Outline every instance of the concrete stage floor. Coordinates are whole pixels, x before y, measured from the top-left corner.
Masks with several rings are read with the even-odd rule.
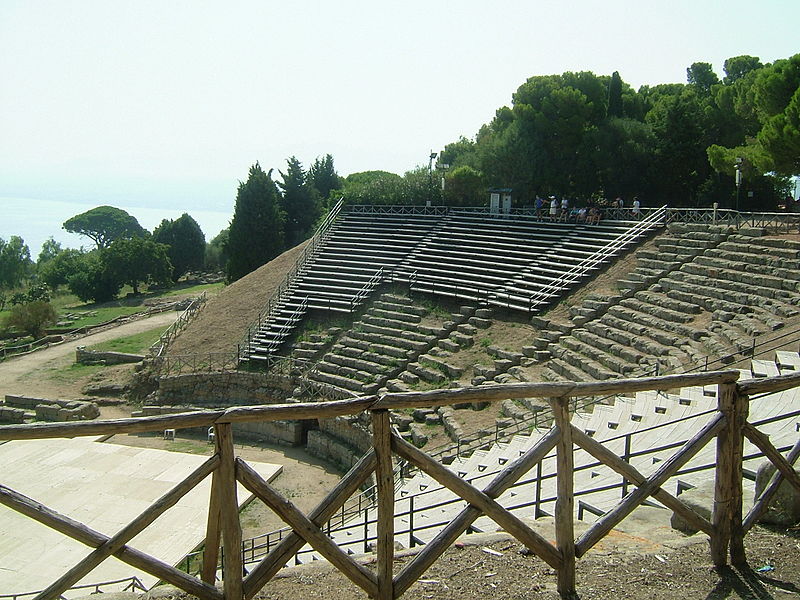
[[[0,483],[62,514],[70,517],[105,535],[113,535],[206,460],[205,456],[97,442],[90,438],[60,439],[16,441],[0,444]],[[90,548],[0,504],[0,594],[16,594],[42,590],[91,552]],[[175,565],[204,540],[211,483],[210,475],[152,524],[132,540],[128,545]],[[102,563],[79,583],[96,583],[136,575],[148,589],[157,579],[111,557]],[[265,480],[270,481],[281,472],[281,465],[249,462]],[[240,507],[250,495],[240,484],[238,491]]]

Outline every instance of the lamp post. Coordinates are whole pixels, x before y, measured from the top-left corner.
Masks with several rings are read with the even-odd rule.
[[[742,180],[742,170],[743,158],[737,157],[735,160],[735,164],[734,166],[735,170],[736,192],[736,203],[735,208],[738,213],[739,210],[740,192]]]
[[[437,153],[431,150],[429,157],[429,188],[427,204],[429,207],[432,205],[433,193],[432,164],[437,157]]]

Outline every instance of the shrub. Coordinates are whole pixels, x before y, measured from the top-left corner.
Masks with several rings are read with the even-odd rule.
[[[13,306],[6,321],[6,325],[28,334],[37,339],[41,337],[46,326],[56,323],[56,313],[52,305],[47,302],[38,300],[31,302]]]

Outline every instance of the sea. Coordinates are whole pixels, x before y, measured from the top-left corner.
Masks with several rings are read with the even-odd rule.
[[[96,204],[56,200],[13,197],[0,197],[0,238],[7,240],[14,235],[21,237],[28,246],[32,259],[35,261],[45,240],[52,237],[64,247],[92,249],[94,245],[91,239],[65,231],[62,226],[64,222],[73,216],[93,208]],[[232,214],[232,206],[230,211],[197,210],[187,206],[167,205],[159,207],[128,206],[108,203],[136,217],[142,227],[151,231],[164,219],[176,219],[185,212],[191,215],[199,224],[208,242],[229,224]]]

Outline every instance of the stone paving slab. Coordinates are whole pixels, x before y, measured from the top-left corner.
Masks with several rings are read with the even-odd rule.
[[[97,442],[89,438],[13,441],[0,444],[0,483],[90,527],[106,535],[113,535],[206,460],[207,456]],[[24,593],[44,589],[90,552],[90,548],[8,508],[0,505],[0,594]],[[130,542],[131,546],[171,564],[176,564],[204,540],[211,481],[210,476]],[[149,588],[158,580],[114,558],[108,558],[79,583],[94,583],[136,576]],[[267,481],[274,479],[283,469],[280,465],[250,462],[254,469]],[[237,493],[240,505],[244,505],[251,495],[240,485]]]

